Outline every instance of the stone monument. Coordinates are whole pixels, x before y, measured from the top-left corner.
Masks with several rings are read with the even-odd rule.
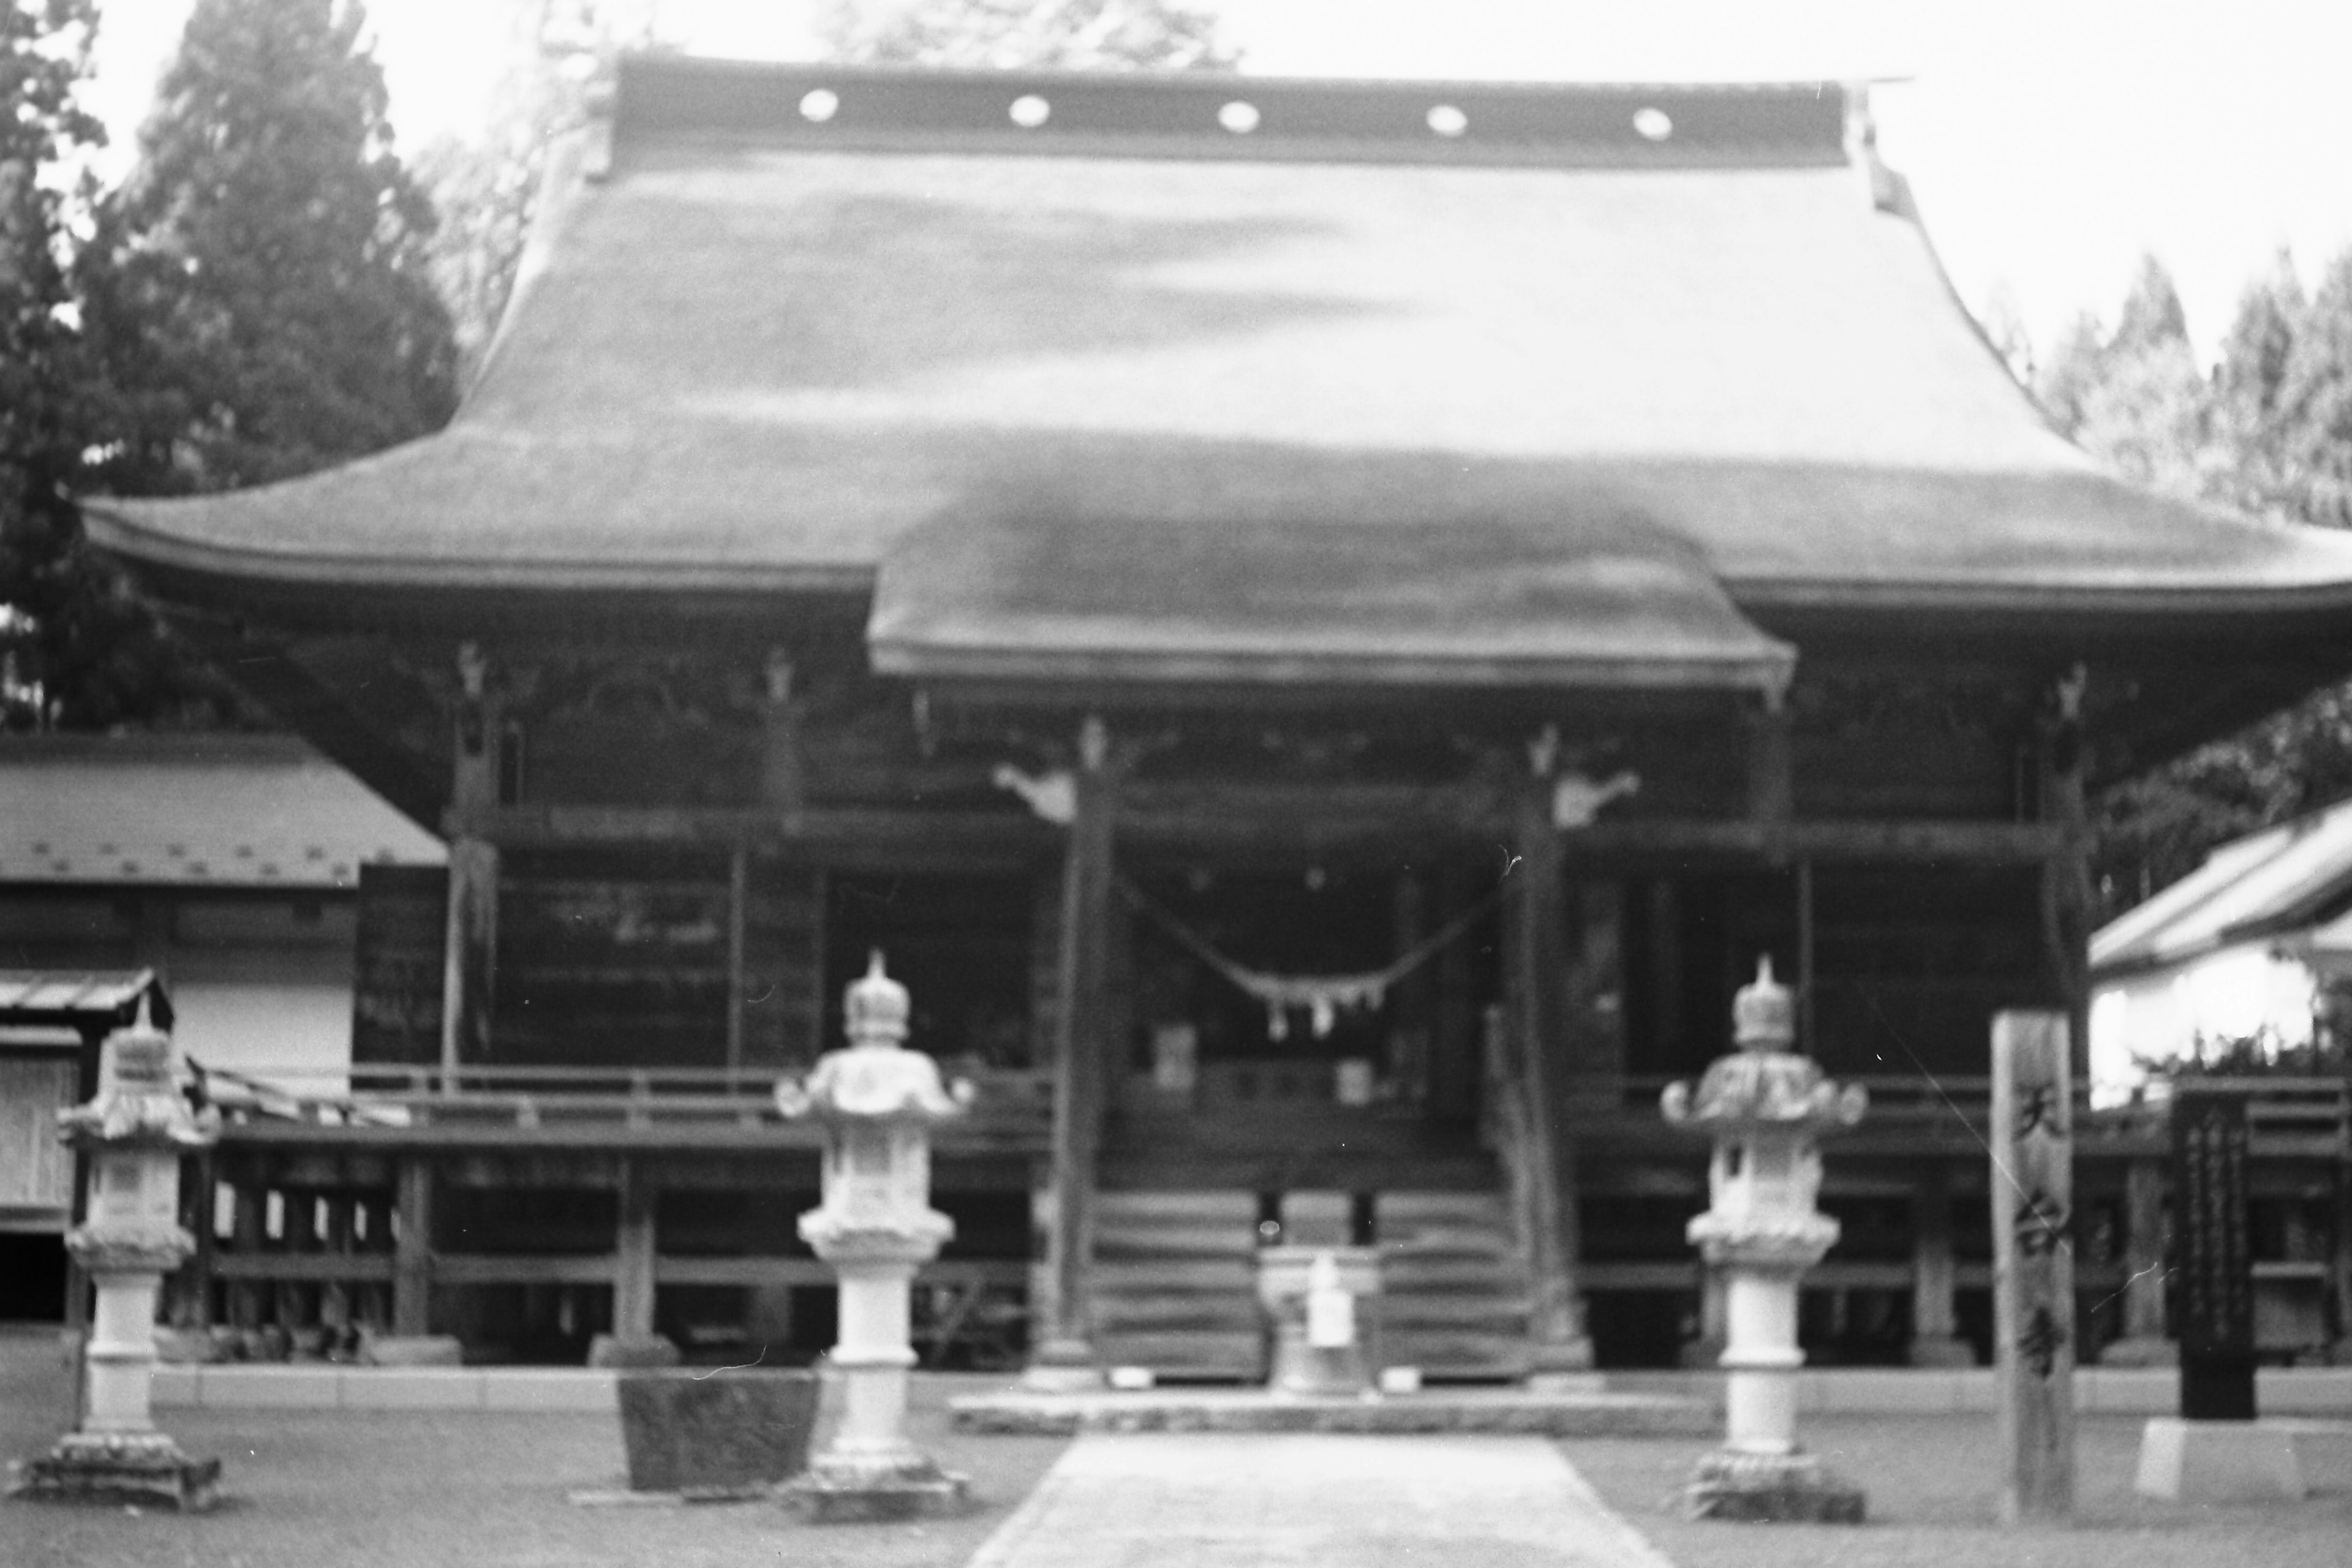
[[[2179,1501],[2221,1502],[2301,1499],[2307,1491],[2290,1434],[2257,1419],[2252,1277],[2247,1209],[2250,1142],[2246,1094],[2183,1079],[2175,1084],[2170,1113],[2174,1186],[2179,1391],[2179,1415],[2151,1419],[2144,1430],[2135,1489],[2143,1495]]]
[[[814,1116],[826,1131],[821,1205],[799,1217],[799,1233],[839,1277],[839,1338],[829,1360],[842,1378],[843,1409],[836,1436],[785,1489],[786,1499],[815,1521],[902,1519],[959,1510],[968,1501],[967,1478],[944,1471],[910,1444],[904,1431],[908,1373],[917,1360],[909,1340],[911,1277],[954,1232],[951,1220],[929,1207],[929,1125],[963,1110],[972,1096],[968,1082],[948,1090],[929,1056],[904,1047],[911,1003],[906,988],[887,977],[877,951],[866,974],[847,988],[845,1008],[848,1047],[825,1054],[804,1082],[779,1084],[776,1101],[786,1117]]]
[[[1769,958],[1760,961],[1756,980],[1734,999],[1735,1053],[1714,1061],[1696,1088],[1678,1082],[1663,1092],[1661,1109],[1669,1123],[1713,1138],[1709,1210],[1691,1219],[1686,1235],[1725,1282],[1727,1345],[1719,1362],[1727,1371],[1726,1446],[1701,1459],[1685,1492],[1685,1509],[1693,1518],[1860,1522],[1864,1495],[1801,1448],[1795,1435],[1799,1280],[1838,1239],[1839,1225],[1814,1208],[1822,1177],[1817,1137],[1861,1120],[1867,1100],[1859,1086],[1832,1086],[1811,1060],[1795,1052],[1794,997],[1774,980]]]
[[[87,1395],[77,1429],[61,1437],[49,1455],[21,1465],[12,1490],[19,1495],[164,1504],[191,1512],[211,1506],[221,1468],[218,1459],[192,1459],[151,1418],[152,1381],[156,1360],[155,1310],[161,1279],[193,1255],[195,1240],[179,1223],[180,1165],[183,1157],[208,1146],[216,1135],[217,1111],[194,1112],[179,1089],[175,1050],[169,1036],[151,1026],[143,1000],[137,1023],[103,1042],[98,1090],[90,1102],[59,1112],[63,1135],[87,1154],[89,1175],[84,1222],[68,1235],[66,1245],[96,1286],[92,1329],[84,1350]]]

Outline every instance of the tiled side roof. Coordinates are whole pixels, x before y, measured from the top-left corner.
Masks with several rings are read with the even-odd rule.
[[[353,778],[298,742],[272,738],[200,734],[196,736],[0,738],[0,883],[182,885],[326,889],[355,887],[359,865],[368,862],[440,863],[444,847]]]
[[[2344,803],[2226,845],[2211,853],[2199,869],[2101,929],[2091,940],[2093,971],[2098,973],[2120,973],[2180,961],[2234,941],[2277,932],[2313,919],[2352,895],[2352,803]]]

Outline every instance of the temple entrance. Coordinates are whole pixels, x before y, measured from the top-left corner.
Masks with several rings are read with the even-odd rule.
[[[1192,1110],[1235,1125],[1286,1110],[1465,1119],[1475,1108],[1476,1021],[1497,990],[1493,911],[1461,899],[1456,879],[1408,866],[1332,865],[1284,868],[1188,867],[1143,872],[1127,885],[1133,938],[1131,1078],[1142,1104]]]

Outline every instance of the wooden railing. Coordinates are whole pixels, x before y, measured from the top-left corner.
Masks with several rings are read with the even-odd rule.
[[[496,1123],[527,1131],[554,1123],[638,1128],[698,1124],[782,1130],[790,1125],[774,1105],[777,1069],[492,1066],[357,1067],[346,1072],[255,1076],[192,1064],[204,1094],[232,1127],[272,1124],[412,1129]],[[1053,1104],[1051,1074],[1036,1070],[989,1068],[969,1073],[974,1090],[970,1130],[1001,1134],[1046,1127]],[[943,1137],[953,1142],[958,1127],[952,1123]]]

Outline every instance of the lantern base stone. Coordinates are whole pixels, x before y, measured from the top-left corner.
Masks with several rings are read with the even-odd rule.
[[[1911,1341],[1906,1351],[1907,1365],[1919,1368],[1958,1369],[1972,1368],[1979,1364],[1973,1346],[1967,1341],[1955,1336],[1920,1336]]]
[[[2159,1416],[2146,1423],[2137,1467],[2135,1489],[2139,1496],[2188,1503],[2228,1503],[2301,1500],[2309,1495],[2290,1432],[2258,1421],[2198,1421]]]
[[[968,1476],[942,1470],[929,1458],[912,1453],[903,1456],[872,1457],[827,1454],[814,1459],[806,1472],[784,1484],[777,1494],[784,1503],[811,1523],[879,1522],[952,1516],[967,1511],[971,1502]]]
[[[10,1497],[101,1503],[162,1505],[190,1512],[206,1511],[215,1502],[222,1462],[217,1458],[194,1459],[185,1455],[169,1436],[160,1433],[71,1433],[61,1438],[48,1456],[17,1465]]]
[[[1808,1453],[1759,1454],[1727,1448],[1701,1458],[1683,1494],[1682,1506],[1686,1518],[1756,1522],[1862,1523],[1865,1511],[1865,1494]]]

